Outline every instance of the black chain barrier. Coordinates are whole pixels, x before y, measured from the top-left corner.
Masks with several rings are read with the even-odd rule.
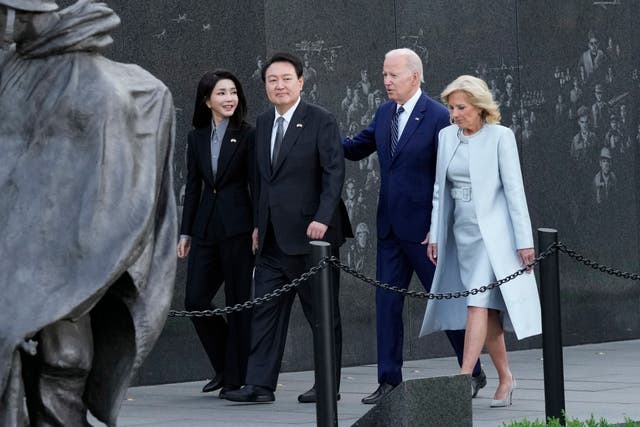
[[[566,245],[560,242],[554,244],[558,251],[564,253],[577,262],[581,263],[588,267],[610,275],[632,280],[640,280],[640,274],[625,272],[621,270],[601,264],[588,258],[585,256],[579,254],[574,250],[569,249]]]
[[[604,273],[631,280],[640,280],[640,274],[625,272],[594,261],[570,249],[561,242],[555,242],[542,252],[529,264],[501,279],[474,289],[456,292],[440,293],[434,293],[419,291],[413,291],[384,283],[363,274],[343,263],[336,257],[329,257],[322,260],[299,277],[268,294],[243,303],[218,309],[198,311],[185,311],[169,310],[169,317],[206,317],[234,313],[260,305],[285,293],[301,285],[327,266],[332,266],[372,286],[399,293],[405,296],[433,300],[437,300],[467,297],[496,288],[512,280],[521,275],[538,264],[545,258],[557,251],[563,253],[586,266]]]
[[[480,287],[460,292],[434,293],[418,291],[414,291],[383,283],[377,280],[370,278],[342,263],[339,259],[332,257],[328,260],[331,264],[366,283],[376,287],[400,293],[406,296],[433,300],[434,299],[439,300],[466,297],[470,295],[475,295],[498,287],[516,278],[535,266],[543,259],[555,252],[556,248],[552,246],[543,252],[530,263],[508,276],[504,278]]]
[[[289,291],[299,286],[303,283],[311,278],[321,270],[327,267],[328,263],[328,259],[322,259],[317,265],[312,267],[306,272],[302,274],[299,278],[295,279],[270,293],[268,293],[261,297],[231,306],[212,310],[192,311],[185,311],[169,310],[168,317],[208,317],[218,315],[229,314],[251,308],[255,306],[260,305]]]

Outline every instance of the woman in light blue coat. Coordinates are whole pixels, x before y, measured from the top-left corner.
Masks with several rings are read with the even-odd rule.
[[[511,130],[498,124],[501,115],[485,82],[473,76],[461,76],[451,83],[440,95],[449,108],[453,125],[440,131],[428,253],[428,257],[436,266],[431,292],[453,292],[473,289],[507,276],[533,261],[535,255],[531,227],[523,184],[515,138]],[[503,330],[513,330],[519,339],[541,333],[540,307],[535,277],[531,271],[495,289],[465,298],[446,300],[432,300],[428,304],[420,336],[439,330],[466,329],[465,344],[461,374],[470,374],[485,344],[498,373],[499,383],[491,407],[509,406],[516,383],[509,367]]]

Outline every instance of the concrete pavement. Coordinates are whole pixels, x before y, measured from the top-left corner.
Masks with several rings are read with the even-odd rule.
[[[120,414],[118,425],[123,427],[146,426],[196,427],[241,426],[314,426],[316,417],[315,404],[299,404],[296,397],[313,383],[313,371],[281,373],[274,404],[238,404],[218,399],[217,393],[204,395],[199,391],[206,381],[130,388]],[[564,347],[564,366],[566,410],[569,418],[588,419],[592,414],[598,419],[602,416],[610,422],[623,422],[626,417],[640,421],[640,340],[634,340]],[[530,419],[545,419],[542,349],[510,352],[511,369],[517,379],[517,387],[513,395],[513,405],[508,408],[488,408],[497,384],[497,375],[488,355],[481,356],[488,379],[488,384],[473,401],[473,427],[495,427],[515,420]],[[360,403],[360,399],[376,388],[376,365],[342,368],[341,399],[338,403],[339,426],[349,426],[372,407]],[[404,379],[421,378],[457,374],[456,362],[453,357],[404,362]]]

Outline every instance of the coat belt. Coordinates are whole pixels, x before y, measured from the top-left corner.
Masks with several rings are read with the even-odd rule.
[[[472,188],[470,187],[455,187],[450,190],[451,197],[454,199],[463,201],[467,202],[471,201],[471,193]]]

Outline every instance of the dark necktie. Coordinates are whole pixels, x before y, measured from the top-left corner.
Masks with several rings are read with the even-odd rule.
[[[391,126],[391,158],[395,155],[397,148],[399,136],[399,128],[398,124],[399,120],[399,116],[403,111],[404,113],[404,109],[401,105],[394,113],[392,117]]]
[[[277,127],[276,134],[271,159],[271,165],[274,166],[277,160],[278,155],[282,144],[284,131],[283,126],[284,118],[281,116],[276,119]]]

